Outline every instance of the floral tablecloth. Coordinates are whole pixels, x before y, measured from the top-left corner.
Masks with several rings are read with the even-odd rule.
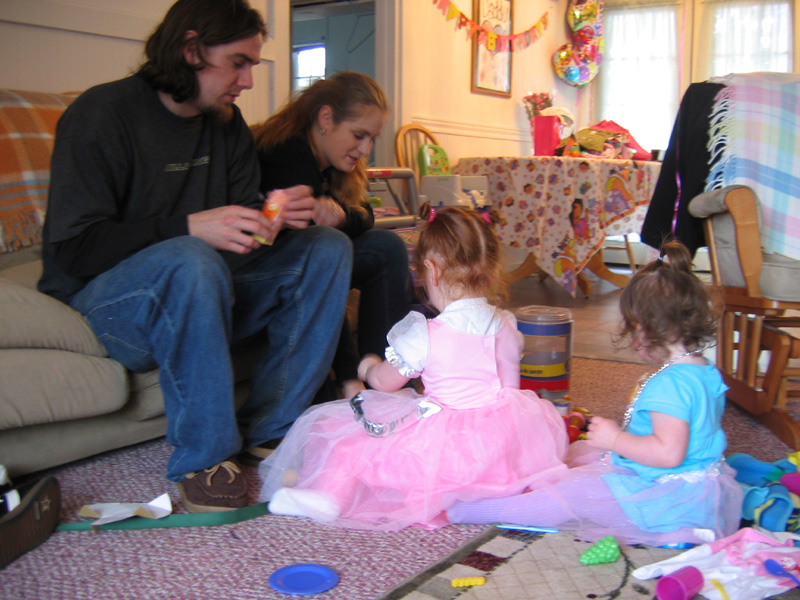
[[[502,243],[525,250],[534,256],[539,267],[555,278],[570,294],[575,295],[577,275],[602,246],[606,236],[639,233],[662,165],[658,162],[585,158],[532,156],[528,157],[472,157],[460,159],[452,171],[456,174],[488,176],[488,200],[501,213],[497,231]]]

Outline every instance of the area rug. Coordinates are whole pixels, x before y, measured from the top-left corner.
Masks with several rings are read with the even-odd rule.
[[[271,574],[285,566],[306,563],[322,564],[336,570],[340,583],[323,595],[328,600],[373,600],[415,574],[430,567],[489,528],[485,526],[450,526],[432,532],[413,527],[394,534],[336,529],[301,518],[267,515],[230,525],[157,529],[56,532],[45,543],[0,570],[0,598],[26,600],[212,600],[276,600],[291,597],[272,588],[268,581]],[[103,502],[147,502],[166,492],[170,495],[175,513],[185,513],[176,485],[163,478],[170,449],[163,438],[88,459],[52,471],[62,487],[62,521],[75,521],[82,505]],[[253,491],[258,489],[256,469],[246,469]]]
[[[655,548],[639,545],[622,547],[620,556],[615,562],[593,565],[580,564],[580,555],[593,545],[568,532],[552,533],[532,533],[495,530],[493,536],[478,548],[462,557],[451,557],[412,580],[382,596],[379,600],[414,600],[495,599],[534,600],[600,598],[623,600],[642,600],[654,597],[656,580],[640,581],[631,575],[636,568],[663,560],[677,554],[680,550]],[[475,585],[462,587],[466,578],[483,577]]]
[[[531,533],[493,528],[482,534],[486,541],[474,550],[463,548],[381,596],[380,600],[526,600],[575,599],[647,600],[655,597],[656,580],[641,581],[631,576],[634,569],[674,556],[684,550],[656,548],[640,545],[621,545],[621,557],[613,563],[594,565],[581,565],[579,558],[591,545],[574,532]],[[619,361],[572,358],[571,363],[570,406],[583,408],[592,413],[621,421],[631,390],[641,376],[652,372],[653,368],[646,365]],[[729,403],[723,418],[723,426],[728,437],[728,453],[743,452],[768,462],[784,459],[794,451],[737,406]],[[474,586],[454,587],[452,582],[472,577],[484,577],[484,583]],[[782,595],[782,599],[800,599],[800,590],[793,590]]]
[[[452,557],[384,595],[378,600],[571,600],[594,599],[625,600],[655,600],[658,579],[640,580],[632,576],[635,569],[667,559],[685,550],[655,548],[641,545],[622,546],[619,558],[613,562],[586,566],[580,562],[580,555],[593,546],[570,532],[551,534],[502,531],[495,529],[491,538],[474,551],[458,557]],[[800,589],[795,588],[776,596],[782,600],[800,600]],[[754,591],[751,599],[760,598],[759,592]]]
[[[631,581],[627,574],[634,568],[674,551],[624,546],[622,559],[613,565],[582,569],[577,557],[588,545],[566,532],[545,535],[504,532],[488,526],[449,526],[433,532],[413,527],[393,534],[336,529],[298,518],[267,515],[255,519],[222,526],[83,532],[56,532],[47,542],[0,570],[0,598],[51,600],[123,600],[176,599],[275,600],[289,597],[270,588],[268,577],[282,567],[303,562],[331,566],[340,576],[339,585],[319,596],[331,600],[395,599],[408,595],[408,600],[430,600],[430,590],[448,591],[454,574],[488,573],[486,586],[456,590],[463,598],[652,598],[652,585]],[[87,459],[50,471],[62,485],[62,521],[75,521],[81,506],[101,502],[147,502],[166,492],[171,496],[175,513],[185,513],[176,486],[163,478],[170,449],[163,438]],[[635,381],[652,368],[641,364],[572,358],[570,403],[594,413],[620,420]],[[764,461],[784,459],[792,450],[736,406],[727,407],[724,423],[731,452],[746,452]],[[542,590],[513,596],[491,592],[491,585],[513,586],[516,577],[522,590]],[[254,494],[258,487],[256,470],[246,471]],[[432,595],[440,600],[451,596]]]

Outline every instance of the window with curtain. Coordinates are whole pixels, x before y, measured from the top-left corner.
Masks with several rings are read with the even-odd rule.
[[[692,82],[729,74],[762,71],[792,72],[793,68],[793,0],[682,0],[605,0],[603,15],[605,51],[597,79],[594,101],[594,112],[597,120],[610,119],[628,129],[639,144],[648,149],[666,149],[683,90]]]
[[[750,0],[705,0],[699,4],[698,34],[696,38],[696,61],[692,81],[701,81],[713,76],[763,71],[792,72],[792,0],[776,0],[764,2],[754,2]]]
[[[605,51],[598,78],[599,98],[597,104],[599,119],[610,119],[627,129],[644,149],[662,149],[666,147],[679,102],[679,64],[678,39],[680,8],[678,4],[643,4],[617,3],[607,0],[603,16]],[[672,119],[663,117],[673,115]]]

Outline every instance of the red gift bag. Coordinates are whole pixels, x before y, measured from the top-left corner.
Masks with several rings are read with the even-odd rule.
[[[533,116],[531,123],[531,130],[533,141],[534,156],[553,156],[560,142],[561,123],[558,116]]]

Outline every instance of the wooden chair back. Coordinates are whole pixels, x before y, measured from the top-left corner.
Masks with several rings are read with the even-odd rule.
[[[395,156],[398,167],[411,168],[415,174],[418,185],[419,183],[420,173],[418,161],[419,148],[427,144],[439,145],[438,141],[434,135],[424,126],[412,123],[402,126],[397,132],[395,139]]]

